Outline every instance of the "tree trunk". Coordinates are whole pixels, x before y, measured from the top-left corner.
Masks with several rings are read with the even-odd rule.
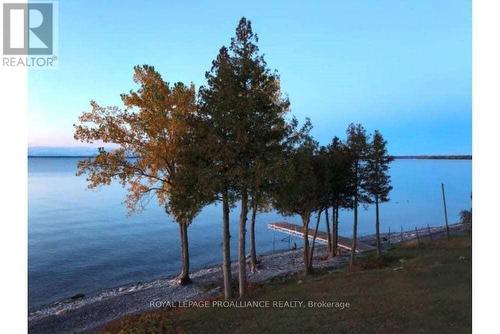
[[[308,234],[310,217],[310,213],[305,213],[302,217],[304,231],[303,236],[304,234],[304,264],[305,274],[306,276],[312,273],[311,268],[309,264],[309,243]]]
[[[332,236],[331,235],[329,219],[329,213],[328,206],[325,210],[326,221],[327,237],[328,256],[330,257],[334,256],[333,255]]]
[[[231,286],[231,269],[230,246],[230,241],[229,218],[229,214],[230,210],[229,205],[229,200],[227,190],[223,194],[223,269],[224,291],[224,295],[226,300],[231,299],[232,295]]]
[[[188,233],[188,224],[184,222],[179,223],[180,233],[181,255],[182,264],[181,267],[181,272],[178,278],[178,282],[182,285],[187,284],[191,282],[189,275],[189,256]]]
[[[252,197],[252,212],[251,216],[250,235],[250,250],[251,268],[251,272],[255,272],[257,265],[256,249],[255,240],[255,226],[257,210],[257,200]]]
[[[380,257],[381,255],[381,250],[380,231],[379,211],[379,200],[378,196],[375,197],[376,215],[376,234],[377,252],[377,256]]]
[[[350,264],[351,266],[354,265],[357,242],[357,234],[358,214],[358,197],[356,193],[354,201],[354,216],[353,231],[353,235],[351,251]]]
[[[335,254],[336,256],[339,248],[339,208],[337,205],[335,208],[335,240],[333,240],[333,247],[335,247]]]
[[[241,197],[241,209],[239,227],[239,297],[242,298],[245,296],[246,292],[246,247],[245,243],[246,239],[246,225],[248,206],[248,194],[246,189],[243,189]]]
[[[313,268],[313,257],[315,245],[315,241],[316,239],[320,221],[321,217],[322,210],[320,210],[317,217],[317,220],[312,243],[309,257],[309,261],[311,269]]]
[[[332,220],[331,239],[332,240],[331,251],[332,257],[335,257],[336,255],[336,239],[335,235],[336,231],[335,210],[335,204],[332,208]]]
[[[336,257],[336,246],[335,227],[336,229],[335,222],[335,204],[332,208],[332,228],[331,232],[332,246],[331,250],[333,258],[335,255]]]

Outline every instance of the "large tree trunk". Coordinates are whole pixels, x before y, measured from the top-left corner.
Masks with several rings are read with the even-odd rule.
[[[357,234],[358,214],[358,197],[356,193],[354,201],[354,216],[353,231],[353,235],[351,251],[350,264],[351,266],[354,265],[357,242]]]
[[[231,269],[230,246],[230,241],[229,218],[229,212],[230,212],[228,195],[227,191],[224,191],[223,196],[223,269],[224,291],[224,295],[226,300],[232,298],[231,285]]]
[[[239,227],[239,297],[242,298],[245,296],[246,292],[246,247],[245,243],[246,239],[246,225],[248,206],[248,194],[246,188],[242,192],[241,205],[241,209]]]
[[[316,237],[317,239],[317,234],[321,217],[322,210],[320,210],[317,216],[317,220],[312,243],[309,257],[309,261],[311,269],[313,268],[313,257],[315,245]]]
[[[378,196],[375,197],[376,211],[376,234],[377,252],[377,256],[380,257],[381,255],[381,249],[380,230],[379,211],[379,200]]]
[[[191,282],[189,275],[189,257],[188,234],[188,225],[185,221],[178,224],[180,229],[181,259],[182,261],[181,272],[178,278],[178,282],[182,285],[187,284]]]
[[[257,200],[252,197],[252,209],[250,231],[250,249],[251,271],[255,272],[257,265],[256,249],[255,240],[255,228],[257,209],[258,208],[257,204]]]
[[[325,212],[326,220],[327,238],[327,244],[328,256],[330,257],[334,256],[333,255],[332,236],[331,235],[329,217],[329,212],[328,207],[326,207]]]
[[[304,234],[304,264],[305,274],[306,276],[310,274],[311,274],[312,270],[310,269],[312,269],[309,263],[309,241],[308,234],[310,217],[310,213],[306,213],[302,215],[303,226],[304,230],[303,236]]]

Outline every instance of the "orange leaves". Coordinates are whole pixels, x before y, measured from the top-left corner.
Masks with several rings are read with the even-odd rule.
[[[197,110],[195,85],[186,85],[180,83],[170,86],[152,66],[144,65],[134,67],[134,82],[138,84],[138,89],[121,95],[125,107],[109,106],[103,107],[94,101],[90,102],[90,110],[81,114],[78,124],[74,125],[74,138],[83,142],[92,143],[98,141],[117,144],[119,149],[108,152],[102,149],[96,158],[80,161],[78,168],[78,175],[86,175],[89,188],[94,188],[104,185],[109,185],[114,179],[127,187],[128,193],[125,203],[130,212],[142,209],[144,202],[155,195],[160,205],[165,205],[172,195],[173,179],[183,164],[180,160],[185,159],[186,146],[193,143],[191,130],[188,123]]]

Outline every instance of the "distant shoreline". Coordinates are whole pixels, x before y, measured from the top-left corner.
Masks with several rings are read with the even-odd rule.
[[[28,158],[92,158],[96,157],[95,155],[91,156],[82,156],[74,155],[76,156],[70,155],[28,155]]]
[[[407,156],[393,156],[394,159],[419,159],[438,160],[472,160],[472,155],[409,155]]]
[[[393,156],[394,159],[400,160],[409,159],[432,160],[472,160],[472,155],[403,155],[399,156]],[[96,155],[28,155],[28,158],[83,158],[81,159],[88,158],[94,158]]]

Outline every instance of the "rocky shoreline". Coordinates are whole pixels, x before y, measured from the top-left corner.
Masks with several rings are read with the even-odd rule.
[[[154,308],[158,301],[172,303],[214,297],[222,295],[222,273],[221,266],[217,265],[196,271],[191,274],[193,283],[182,286],[178,284],[175,278],[160,279],[144,283],[132,284],[103,291],[97,295],[70,300],[60,301],[49,305],[30,313],[28,317],[29,333],[46,333],[87,332],[98,329],[107,323],[128,314],[140,313]],[[262,283],[272,279],[286,277],[300,272],[303,268],[302,249],[296,249],[260,256],[260,266],[256,272],[247,274],[249,283]],[[348,261],[348,253],[343,254],[334,258],[327,258],[325,246],[316,247],[314,263],[315,268],[321,268],[333,270],[344,267]],[[382,234],[385,246],[402,241],[417,239],[417,233],[413,231],[407,231],[402,233]],[[419,228],[419,238],[429,238],[429,231],[432,237],[438,238],[443,236],[445,232],[444,227]],[[374,245],[376,239],[373,235],[360,237],[359,241]],[[232,265],[233,278],[237,277],[237,264],[235,261]],[[462,230],[462,225],[449,225],[452,231]]]

